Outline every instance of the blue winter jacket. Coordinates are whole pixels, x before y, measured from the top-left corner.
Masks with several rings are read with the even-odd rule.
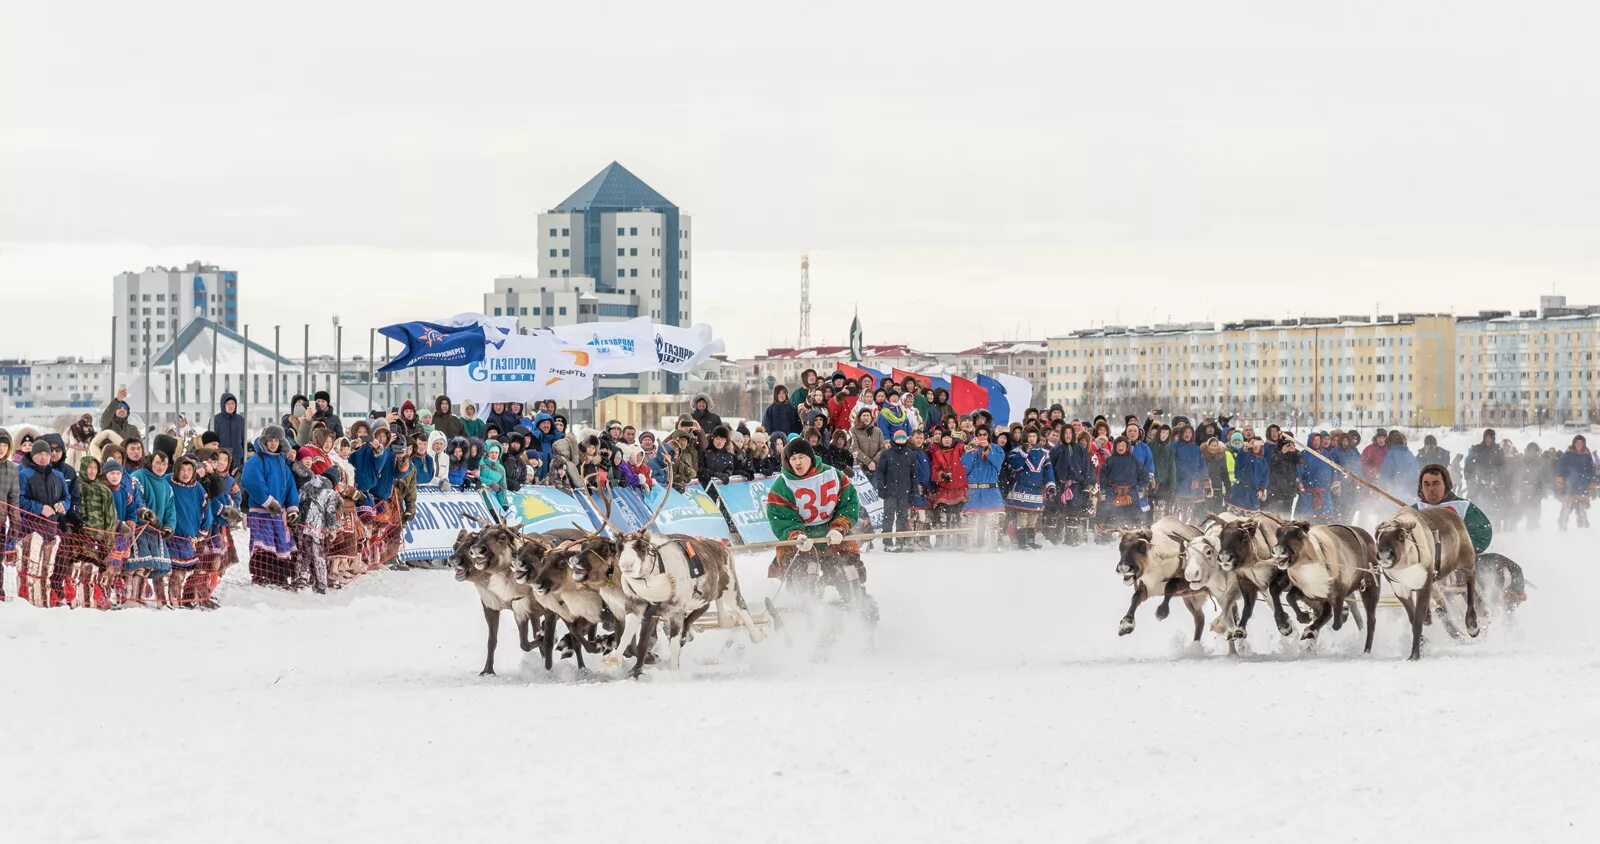
[[[125,470],[120,484],[113,492],[112,498],[118,523],[136,521],[138,510],[145,506],[139,485],[134,478],[135,472]]]
[[[879,412],[876,421],[877,426],[886,443],[893,443],[894,432],[903,431],[909,435],[914,432],[910,419],[910,415],[901,410],[898,421],[892,421],[889,417],[889,413],[887,409]]]
[[[917,449],[914,453],[916,460],[916,481],[910,502],[911,509],[927,509],[927,494],[931,487],[931,459],[926,451]]]
[[[242,482],[251,510],[262,510],[269,499],[275,500],[286,510],[298,507],[299,498],[298,488],[287,460],[282,453],[268,453],[262,440],[258,437],[254,443],[255,452],[246,460],[242,473]]]
[[[237,411],[237,399],[232,393],[223,393],[219,405],[219,412],[212,418],[211,429],[218,437],[219,446],[230,453],[232,459],[231,466],[240,466],[245,459],[246,429],[244,418]],[[230,402],[234,403],[236,411],[230,412],[225,410]]]
[[[562,436],[554,430],[553,416],[543,412],[535,416],[529,440],[524,451],[537,451],[541,463],[536,476],[541,480],[546,477],[548,466],[553,456],[553,446]]]
[[[1569,450],[1560,455],[1556,463],[1555,474],[1564,483],[1564,495],[1576,495],[1588,490],[1596,481],[1596,470],[1592,453],[1586,452],[1581,453]]]
[[[1234,482],[1227,495],[1227,502],[1242,509],[1259,510],[1262,503],[1258,494],[1266,489],[1270,473],[1270,467],[1265,457],[1252,454],[1245,449],[1234,452]]]
[[[414,456],[411,461],[417,476],[417,482],[419,486],[427,486],[435,479],[436,461],[431,452],[421,456]]]
[[[210,510],[204,488],[197,482],[185,485],[172,481],[170,485],[173,519],[172,528],[175,536],[195,538],[208,534],[212,523]]]
[[[1125,515],[1144,508],[1145,504],[1143,493],[1146,477],[1138,460],[1132,453],[1120,455],[1113,453],[1106,461],[1101,470],[1100,482],[1106,504],[1114,510]],[[1116,490],[1119,486],[1131,487],[1132,503],[1119,507],[1115,506]]]
[[[1179,441],[1173,445],[1177,477],[1176,494],[1181,497],[1198,497],[1203,496],[1208,473],[1200,447],[1196,443]]]
[[[1144,476],[1141,480],[1141,484],[1155,476],[1155,466],[1152,452],[1148,444],[1142,440],[1131,446],[1130,453],[1137,461]]]
[[[1007,508],[1035,511],[1043,509],[1046,487],[1055,485],[1055,472],[1050,460],[1049,451],[1040,445],[1030,450],[1014,449],[1005,460],[1013,472],[1014,481],[1006,499]]]
[[[1337,473],[1332,467],[1315,457],[1307,455],[1300,461],[1297,473],[1297,481],[1308,489],[1328,489],[1337,477]],[[1330,459],[1335,459],[1332,455],[1323,454]]]
[[[1410,450],[1408,445],[1399,445],[1391,444],[1388,448],[1380,472],[1381,484],[1391,490],[1408,490],[1415,487],[1421,466],[1415,456]]]
[[[355,471],[355,486],[376,501],[388,500],[395,482],[395,464],[393,452],[386,448],[380,450],[374,443],[367,443],[351,454],[351,461]]]
[[[966,471],[968,480],[968,499],[964,512],[998,512],[1004,510],[1004,503],[999,486],[999,474],[1005,458],[1000,447],[991,444],[987,449],[987,455],[976,451],[969,451],[962,456],[962,463]]]
[[[19,505],[25,510],[35,515],[43,516],[45,508],[60,502],[69,513],[72,509],[71,485],[61,471],[52,469],[39,470],[30,461],[21,464],[18,477],[19,489]],[[29,493],[30,482],[36,475],[47,471],[59,481],[61,501],[36,501]]]

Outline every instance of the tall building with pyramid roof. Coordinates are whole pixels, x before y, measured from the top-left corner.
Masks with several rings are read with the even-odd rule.
[[[686,326],[692,323],[691,217],[620,163],[613,161],[555,206],[538,215],[536,236],[537,274],[496,278],[494,292],[485,295],[484,313],[493,316],[515,316],[523,327],[532,328],[645,317],[659,323]],[[676,378],[631,378],[604,380],[597,386],[601,394],[672,388]]]

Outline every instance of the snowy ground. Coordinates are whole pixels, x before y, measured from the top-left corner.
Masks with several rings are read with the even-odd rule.
[[[1313,654],[1282,641],[1259,614],[1247,658],[1228,659],[1214,640],[1202,652],[1184,644],[1185,612],[1157,624],[1147,604],[1133,636],[1114,635],[1127,598],[1108,548],[998,555],[872,556],[872,584],[884,617],[875,651],[841,650],[821,664],[774,643],[726,645],[732,634],[710,633],[691,645],[681,677],[656,671],[639,683],[603,673],[578,677],[569,662],[550,677],[517,649],[506,618],[498,677],[478,678],[484,628],[472,589],[444,572],[380,573],[327,600],[232,586],[216,613],[40,611],[13,601],[0,607],[0,708],[9,718],[0,765],[0,828],[6,841],[418,841],[513,840],[932,841],[1085,840],[1151,841],[1356,840],[1375,835],[1425,841],[1597,840],[1600,810],[1591,797],[1600,766],[1600,631],[1582,615],[1596,532],[1503,537],[1495,548],[1525,562],[1536,588],[1516,620],[1470,645],[1432,636],[1424,663],[1408,664],[1398,609],[1381,620],[1376,654],[1361,657],[1353,627],[1329,636]],[[742,568],[755,596],[769,590],[754,559]]]

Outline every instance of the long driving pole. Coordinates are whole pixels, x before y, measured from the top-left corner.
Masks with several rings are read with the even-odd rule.
[[[1352,473],[1347,469],[1316,451],[1305,446],[1289,434],[1285,433],[1282,436],[1295,444],[1303,454],[1309,454],[1325,463],[1347,478],[1391,501],[1402,508],[1409,507],[1410,505],[1363,478]]]
[[[281,326],[274,325],[274,375],[271,395],[274,417],[282,417],[283,413],[281,390]]]
[[[244,344],[243,369],[241,380],[242,387],[241,391],[242,399],[241,414],[244,418],[248,430],[250,423],[248,414],[250,399],[250,378],[248,365],[250,350],[250,326],[246,323],[243,329]]]
[[[373,355],[375,354],[375,329],[369,328],[369,354],[367,358],[368,364],[368,411],[372,411],[375,400]]]
[[[218,357],[219,351],[219,333],[217,324],[213,322],[211,326],[213,336],[210,387],[210,405],[220,411],[217,388],[217,371],[219,363]]]
[[[386,405],[390,407],[394,407],[394,390],[393,373],[386,373]],[[385,343],[385,349],[386,359],[392,356],[390,338],[386,336]]]

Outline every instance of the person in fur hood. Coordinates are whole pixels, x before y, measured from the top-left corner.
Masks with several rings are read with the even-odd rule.
[[[875,423],[874,412],[864,408],[856,414],[855,423],[850,432],[852,453],[857,463],[861,465],[866,472],[873,473],[877,468],[877,459],[887,445],[882,432]]]

